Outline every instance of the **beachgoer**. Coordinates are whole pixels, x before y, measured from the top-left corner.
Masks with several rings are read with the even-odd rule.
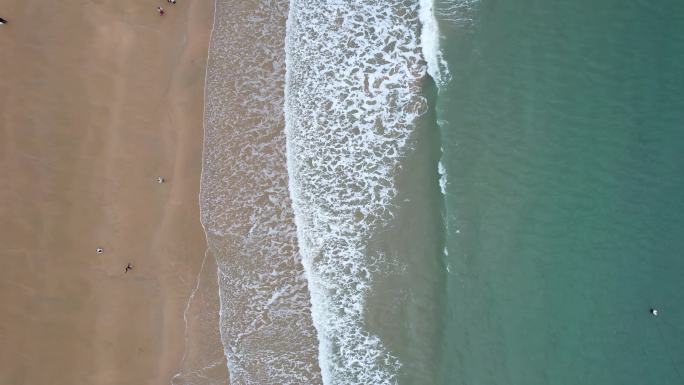
[[[167,2],[174,5],[176,4],[176,0],[167,0]]]
[[[157,183],[161,183],[160,184],[165,182],[165,179],[162,177],[158,177],[157,181],[159,182]]]
[[[164,14],[164,9],[161,7],[157,7],[158,12],[160,16],[163,16]]]
[[[103,251],[103,249],[101,248],[97,248],[96,251],[98,253],[102,253]]]
[[[4,19],[0,18],[0,25],[8,24],[6,23],[8,22]]]
[[[130,263],[129,262],[125,268],[125,273],[126,273],[132,270],[133,268],[132,264]]]

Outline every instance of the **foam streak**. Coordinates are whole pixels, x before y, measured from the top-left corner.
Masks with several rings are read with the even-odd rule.
[[[291,0],[287,34],[286,125],[288,169],[300,249],[311,295],[313,320],[319,336],[319,358],[324,384],[395,384],[401,363],[385,346],[379,337],[364,330],[365,298],[373,288],[376,269],[382,262],[382,256],[368,253],[366,247],[369,237],[391,221],[395,196],[395,178],[408,148],[415,121],[428,107],[421,94],[421,82],[426,72],[419,45],[418,1],[397,1]]]

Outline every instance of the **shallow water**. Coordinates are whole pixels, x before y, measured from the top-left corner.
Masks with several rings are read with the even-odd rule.
[[[224,351],[219,330],[219,296],[218,283],[216,278],[217,270],[214,257],[208,251],[203,259],[194,285],[183,313],[183,317],[185,324],[185,350],[180,362],[178,371],[171,381],[172,385],[226,385],[229,379]]]
[[[209,247],[217,262],[220,305],[220,332],[232,384],[320,384],[317,341],[311,319],[309,295],[300,260],[288,188],[283,127],[283,95],[285,75],[285,23],[288,5],[284,0],[259,0],[235,2],[218,0],[216,10],[207,73],[205,112],[205,138],[200,209]]]

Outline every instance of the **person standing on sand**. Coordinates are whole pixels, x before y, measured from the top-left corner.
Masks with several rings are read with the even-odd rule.
[[[129,262],[125,268],[125,273],[126,273],[132,270],[133,268],[132,264]]]
[[[0,18],[0,25],[8,24],[6,23],[8,22],[4,19]]]
[[[164,14],[164,10],[163,8],[159,6],[160,7],[157,7],[158,12],[160,16],[163,16]]]

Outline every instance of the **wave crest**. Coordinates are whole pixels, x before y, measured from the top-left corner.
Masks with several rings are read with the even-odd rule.
[[[288,169],[299,243],[312,301],[312,315],[319,339],[319,358],[324,384],[394,384],[401,364],[398,358],[388,351],[378,336],[369,334],[364,328],[365,298],[373,286],[374,267],[382,263],[382,256],[369,253],[366,248],[370,235],[388,223],[393,216],[396,176],[407,149],[416,119],[427,110],[427,102],[420,94],[426,68],[419,45],[418,3],[407,1],[370,1],[362,2],[332,0],[306,1],[292,0],[287,37],[286,126]]]

